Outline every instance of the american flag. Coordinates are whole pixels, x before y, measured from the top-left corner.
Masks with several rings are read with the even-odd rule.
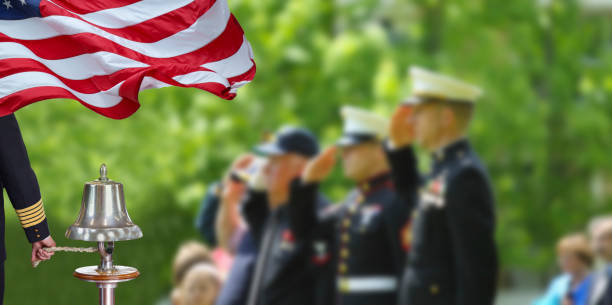
[[[205,90],[225,99],[234,99],[238,88],[252,80],[256,71],[252,50],[240,25],[230,12],[226,0],[0,0],[0,117],[37,101],[54,98],[68,98],[77,100],[85,106],[102,115],[116,119],[127,118],[139,108],[138,93],[146,89],[170,86],[193,87]]]

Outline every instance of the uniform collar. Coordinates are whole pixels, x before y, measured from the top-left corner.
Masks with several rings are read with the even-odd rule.
[[[360,190],[362,194],[366,196],[379,189],[392,186],[391,176],[389,172],[386,172],[381,174],[376,175],[357,184],[358,189]]]
[[[458,159],[462,158],[470,149],[470,145],[468,140],[466,137],[462,137],[445,146],[432,153],[432,157],[434,166],[451,160]]]

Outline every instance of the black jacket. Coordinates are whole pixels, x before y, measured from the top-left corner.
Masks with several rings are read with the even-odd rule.
[[[411,147],[388,152],[395,178],[399,184],[406,183],[405,188],[414,190],[414,186],[407,185],[414,182],[421,187],[418,193],[418,204],[413,215],[413,232],[412,247],[404,274],[400,297],[400,305],[490,305],[494,303],[498,269],[497,253],[494,239],[495,223],[494,202],[493,195],[486,171],[466,139],[460,140],[434,155],[431,173],[419,181],[415,158]],[[411,200],[411,194],[405,193],[404,200]]]
[[[304,223],[300,223],[302,217],[296,217],[293,222],[288,207],[296,197],[296,183],[293,183],[291,196],[288,203],[273,210],[269,210],[267,197],[266,193],[250,190],[243,203],[243,212],[258,249],[257,260],[249,294],[249,301],[246,305],[313,305],[318,295],[317,272],[317,266],[312,262],[314,242],[312,238],[311,229]],[[317,194],[318,206],[324,206],[328,203],[323,197]],[[313,209],[312,213],[317,213]]]
[[[39,186],[34,172],[31,167],[27,152],[15,116],[11,114],[6,116],[0,117],[0,204],[4,207],[2,189],[6,189],[11,202],[16,211],[21,224],[29,241],[34,242],[42,240],[49,236],[49,231],[40,193]],[[6,258],[5,237],[5,224],[4,208],[0,213],[0,258],[3,262]]]

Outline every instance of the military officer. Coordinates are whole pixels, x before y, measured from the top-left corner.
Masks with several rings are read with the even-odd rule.
[[[498,268],[496,248],[494,238],[495,222],[493,193],[486,170],[467,139],[467,131],[474,109],[475,102],[481,94],[480,89],[467,83],[423,69],[415,67],[411,69],[413,96],[396,110],[392,118],[388,155],[397,187],[406,190],[408,194],[418,186],[418,203],[413,218],[413,241],[403,279],[400,295],[400,305],[491,305],[494,301]],[[432,154],[431,171],[419,181],[413,146],[413,141]],[[409,195],[404,200],[413,200]]]
[[[287,127],[280,130],[273,139],[256,147],[255,151],[267,157],[267,161],[253,176],[249,181],[249,189],[243,203],[243,212],[251,233],[257,245],[257,259],[249,293],[247,305],[311,305],[315,303],[318,295],[317,266],[312,263],[313,243],[311,236],[311,227],[303,223],[300,214],[306,214],[310,211],[299,211],[293,214],[287,208],[293,204],[297,183],[292,183],[301,173],[308,160],[318,153],[319,148],[316,138],[305,128]],[[316,194],[317,207],[327,205],[325,198]],[[315,213],[315,209],[309,212]]]
[[[345,177],[354,182],[356,186],[347,196],[343,203],[336,206],[318,220],[317,226],[334,232],[336,245],[334,246],[337,269],[332,276],[336,279],[337,303],[344,305],[389,305],[397,303],[397,291],[406,254],[410,247],[409,240],[401,235],[407,236],[410,229],[408,218],[409,206],[399,199],[396,195],[390,174],[390,170],[382,143],[388,132],[388,120],[369,111],[356,107],[346,106],[340,111],[344,121],[343,135],[334,146],[310,162],[303,176],[303,182],[307,185],[318,184],[328,175],[335,162],[335,152],[337,146],[342,152],[342,164]]]
[[[11,114],[0,118],[0,206],[4,207],[2,189],[6,189],[10,200],[16,212],[28,240],[32,245],[32,262],[39,260],[48,260],[53,253],[48,253],[42,250],[43,247],[54,247],[55,243],[50,235],[42,201],[38,183],[34,172],[31,168],[25,145],[23,141],[15,115]],[[6,251],[4,233],[4,208],[0,215],[0,304],[2,304],[4,288],[4,262],[6,258]]]

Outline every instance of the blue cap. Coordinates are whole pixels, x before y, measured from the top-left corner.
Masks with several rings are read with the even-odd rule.
[[[312,157],[319,153],[319,146],[316,137],[308,130],[304,128],[292,127],[284,127],[274,136],[272,140],[257,146],[253,149],[258,153],[267,156],[283,155],[290,153],[294,153],[308,157]]]

